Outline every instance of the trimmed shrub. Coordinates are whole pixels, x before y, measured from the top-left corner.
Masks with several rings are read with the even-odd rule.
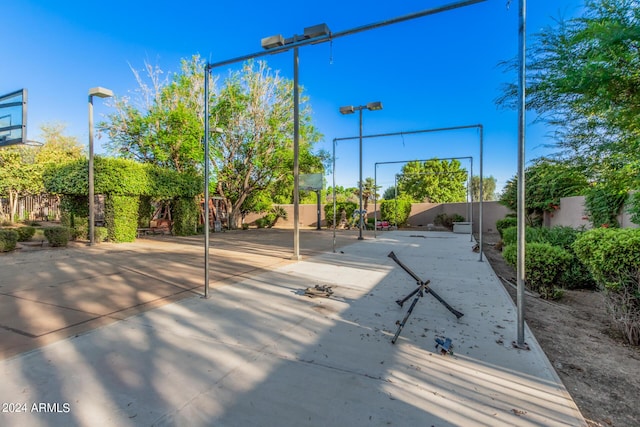
[[[95,227],[94,232],[95,241],[96,243],[100,243],[106,241],[108,237],[108,231],[107,227]]]
[[[67,246],[70,236],[70,228],[62,226],[56,227],[48,227],[44,229],[44,234],[50,245],[54,247],[63,247]]]
[[[581,232],[570,227],[561,226],[557,226],[552,228],[536,227],[526,227],[526,243],[546,243],[566,250],[572,257],[571,261],[564,271],[562,271],[558,279],[558,285],[567,289],[574,289],[578,288],[587,289],[595,287],[595,282],[592,277],[586,266],[577,258],[573,249],[573,243]],[[517,227],[509,227],[503,230],[503,242],[504,246],[515,245],[517,242]]]
[[[16,246],[18,239],[18,233],[13,229],[0,229],[0,252],[8,252],[14,250]]]
[[[613,320],[628,341],[633,345],[640,345],[640,229],[612,229],[600,228],[587,231],[576,240],[573,246],[577,256],[589,269],[599,286],[603,288]]]
[[[402,198],[387,200],[383,200],[380,204],[381,219],[386,220],[399,226],[406,224],[410,215],[412,203],[410,199]]]
[[[336,202],[336,219],[339,224],[344,211],[348,222],[353,216],[354,211],[359,207],[355,202],[348,202]],[[333,203],[327,203],[324,207],[326,222],[328,226],[333,226],[333,215],[334,217]]]
[[[21,242],[25,242],[30,241],[35,234],[36,229],[32,226],[25,226],[21,227],[18,227],[14,229],[17,232],[18,236],[18,241]]]
[[[532,242],[525,245],[525,276],[527,284],[532,290],[540,293],[543,298],[556,298],[557,294],[556,283],[562,272],[568,268],[572,258],[572,255],[564,249],[545,243],[538,243]],[[503,250],[503,255],[506,261],[514,267],[517,267],[517,245],[512,244],[506,246]]]
[[[105,221],[109,230],[108,239],[116,243],[123,242],[134,242],[137,232],[137,221],[139,198],[136,196],[124,196],[110,195],[105,198]]]
[[[197,234],[197,227],[200,215],[198,206],[195,198],[189,197],[187,198],[175,198],[172,203],[172,216],[173,220],[172,233],[178,236],[187,236]]]
[[[496,228],[502,238],[504,239],[503,232],[506,229],[512,227],[517,227],[517,218],[515,217],[506,217],[497,221],[496,222]]]
[[[76,220],[76,226],[72,227],[70,232],[72,240],[89,240],[89,229],[88,222],[81,222]]]

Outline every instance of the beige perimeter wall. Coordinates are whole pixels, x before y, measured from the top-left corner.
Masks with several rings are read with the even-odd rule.
[[[427,227],[428,224],[433,224],[435,217],[439,214],[443,213],[452,214],[456,213],[463,216],[468,222],[470,218],[469,209],[470,207],[468,203],[437,204],[430,203],[422,203],[418,204],[413,204],[410,216],[408,221],[411,226],[418,227]],[[495,224],[498,219],[504,218],[509,211],[505,206],[501,205],[497,202],[483,202],[483,231],[490,233],[495,232]],[[300,227],[313,228],[317,227],[317,205],[300,205]],[[287,219],[279,219],[275,226],[277,228],[293,228],[293,205],[281,205],[287,212]],[[479,217],[479,202],[473,203],[473,228],[474,232],[478,232]],[[261,218],[265,214],[248,214],[244,222],[253,225],[256,219]],[[324,204],[321,207],[321,226],[325,228],[326,224],[324,214]],[[372,204],[369,209],[368,217],[374,218],[373,207]],[[376,216],[378,219],[380,214],[378,209]]]

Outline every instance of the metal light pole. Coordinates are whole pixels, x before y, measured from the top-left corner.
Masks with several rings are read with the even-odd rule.
[[[102,98],[112,97],[113,93],[111,90],[100,87],[90,88],[88,95],[89,136],[89,167],[88,175],[89,209],[89,235],[90,245],[95,245],[95,201],[94,178],[94,134],[93,111],[93,97],[96,96]]]
[[[362,129],[362,112],[364,108],[371,111],[381,110],[383,107],[381,101],[367,103],[368,104],[355,107],[353,106],[346,106],[340,107],[340,114],[351,114],[359,110],[359,206],[359,235],[358,240],[363,240],[362,232],[363,228],[363,192],[362,183],[363,185],[362,176],[362,142],[363,138]]]
[[[204,115],[205,119],[204,128],[204,195],[204,258],[205,262],[204,271],[204,298],[209,298],[209,275],[210,265],[209,260],[210,238],[210,227],[209,218],[210,214],[209,203],[210,198],[209,189],[210,171],[209,136],[210,132],[209,119],[209,91],[210,69],[207,65],[205,68],[204,93]],[[222,128],[215,128],[214,132],[219,133],[223,133]],[[230,222],[229,216],[226,221]]]
[[[293,52],[294,60],[293,64],[294,72],[294,141],[293,148],[294,162],[293,166],[294,184],[294,193],[293,197],[294,207],[294,252],[291,259],[296,260],[301,260],[300,251],[299,220],[299,129],[300,125],[299,120],[299,60],[298,47],[294,47]]]
[[[525,169],[525,128],[526,122],[525,118],[526,60],[526,0],[519,0],[519,46],[518,57],[519,61],[518,80],[518,157],[517,202],[517,293],[516,297],[517,307],[517,341],[513,344],[517,348],[527,348],[524,338],[524,303],[525,271]]]

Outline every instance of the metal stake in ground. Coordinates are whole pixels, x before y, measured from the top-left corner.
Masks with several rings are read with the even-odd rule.
[[[419,288],[415,290],[410,294],[402,300],[395,301],[401,306],[409,298],[414,294],[422,289],[432,295],[447,308],[450,312],[454,314],[459,320],[464,314],[458,311],[451,306],[437,294],[434,290],[427,286],[431,281],[424,282],[412,271],[397,258],[393,251],[389,253],[388,257],[392,258],[396,263],[415,279],[419,286]]]

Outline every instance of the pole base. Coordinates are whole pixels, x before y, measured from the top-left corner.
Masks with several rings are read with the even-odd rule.
[[[300,261],[302,260],[302,256],[300,255],[296,255],[294,254],[288,259],[296,261]]]
[[[530,350],[530,349],[529,345],[525,342],[521,345],[516,342],[518,341],[512,341],[512,346],[517,349],[526,350]]]

